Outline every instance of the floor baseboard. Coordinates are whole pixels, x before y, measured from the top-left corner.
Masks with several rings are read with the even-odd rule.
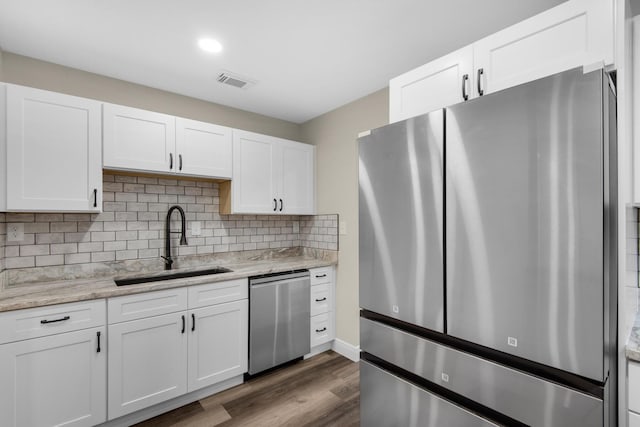
[[[333,343],[332,349],[336,352],[349,359],[357,363],[360,359],[360,350],[359,346],[354,346],[351,344],[337,338],[336,338]]]

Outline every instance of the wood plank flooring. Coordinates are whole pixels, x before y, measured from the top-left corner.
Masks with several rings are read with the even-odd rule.
[[[250,380],[241,385],[161,415],[136,425],[136,427],[166,427],[170,426],[189,427],[237,426],[250,427],[302,426],[311,427],[333,426],[348,427],[359,427],[359,365],[332,351],[328,351],[319,355]]]

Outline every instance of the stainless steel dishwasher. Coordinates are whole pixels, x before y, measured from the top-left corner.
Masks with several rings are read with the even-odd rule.
[[[249,280],[250,299],[249,358],[249,374],[252,375],[300,357],[310,352],[310,279],[308,270],[299,270],[286,273],[254,277]]]

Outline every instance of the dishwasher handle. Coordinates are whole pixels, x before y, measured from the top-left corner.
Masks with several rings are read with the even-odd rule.
[[[255,277],[249,279],[249,283],[250,287],[253,287],[265,284],[279,282],[277,283],[287,282],[293,280],[297,280],[310,279],[310,275],[307,269],[302,271],[288,272],[286,273]]]
[[[279,286],[291,283],[298,282],[305,282],[305,281],[310,283],[310,279],[307,277],[297,277],[299,278],[294,278],[282,280],[272,281],[263,283],[255,284],[251,284],[250,288],[255,289],[272,286]]]

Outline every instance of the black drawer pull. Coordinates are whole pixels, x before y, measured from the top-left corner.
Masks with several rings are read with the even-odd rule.
[[[46,324],[60,322],[65,321],[70,319],[70,315],[69,317],[68,315],[61,318],[52,320],[41,320],[40,323],[42,324]]]
[[[173,168],[173,155],[174,154],[170,153],[170,164],[169,166],[171,171]]]
[[[316,302],[320,302],[328,300],[326,299],[328,298],[324,297],[320,299],[315,299]]]
[[[321,329],[316,329],[317,334],[318,333],[326,331],[327,329],[328,328],[324,327]]]
[[[99,330],[97,333],[97,353],[100,353],[101,351],[101,333]]]
[[[195,331],[195,322],[196,322],[195,318],[195,314],[193,313],[192,313],[192,328],[191,330],[192,332]]]
[[[323,274],[319,275],[315,275],[316,278],[322,278],[327,277],[327,274]]]
[[[97,207],[97,188],[93,190],[94,194],[94,202],[93,207]]]
[[[182,322],[182,329],[181,333],[183,334],[185,333],[185,329],[186,325],[185,316],[183,315],[181,316]]]
[[[277,209],[277,201],[274,197],[273,202],[274,200],[274,206],[273,211],[275,212]]]

